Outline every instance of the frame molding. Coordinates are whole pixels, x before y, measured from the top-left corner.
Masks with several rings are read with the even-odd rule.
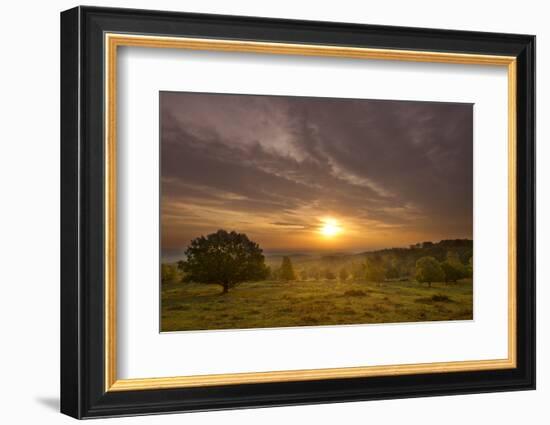
[[[515,319],[516,297],[515,255],[516,237],[515,229],[516,211],[515,151],[516,147],[515,119],[516,115],[516,58],[512,56],[496,56],[476,54],[428,52],[424,51],[379,49],[301,44],[274,43],[212,39],[167,37],[105,33],[105,90],[106,108],[105,149],[106,163],[105,196],[106,207],[105,218],[105,351],[105,391],[122,391],[220,385],[229,385],[271,382],[315,380],[333,378],[365,377],[422,373],[436,373],[514,368],[516,364],[516,323]],[[508,355],[506,359],[428,363],[283,371],[169,377],[163,378],[117,379],[116,370],[116,258],[116,152],[117,58],[118,47],[138,47],[239,52],[349,58],[459,64],[503,66],[507,68],[508,78],[508,116],[509,174],[508,191],[509,203],[508,220],[509,224],[508,301]]]
[[[80,7],[62,13],[62,187],[62,343],[61,410],[75,418],[161,412],[373,399],[534,388],[534,36],[479,33],[206,15]],[[354,58],[493,65],[508,67],[509,117],[509,289],[508,358],[492,360],[195,376],[117,380],[116,375],[116,108],[116,54],[118,46],[137,46],[341,57]]]

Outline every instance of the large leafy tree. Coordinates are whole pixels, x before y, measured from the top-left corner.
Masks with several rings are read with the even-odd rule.
[[[185,280],[200,283],[221,285],[224,295],[231,288],[242,282],[263,280],[267,277],[268,271],[262,251],[258,244],[252,241],[244,234],[219,230],[214,233],[194,239],[185,252],[186,260],[180,264],[185,274]]]
[[[439,282],[444,280],[445,276],[444,272],[441,266],[438,261],[434,258],[430,256],[425,256],[416,261],[416,280],[421,283],[427,283],[430,287],[432,282]]]

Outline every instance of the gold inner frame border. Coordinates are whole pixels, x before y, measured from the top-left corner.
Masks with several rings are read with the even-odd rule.
[[[155,36],[106,33],[104,37],[105,55],[105,121],[104,136],[105,158],[105,272],[104,276],[105,302],[105,366],[104,373],[105,391],[128,391],[208,386],[366,377],[506,369],[515,368],[517,364],[516,351],[516,260],[517,256],[516,205],[516,145],[517,141],[516,116],[516,57],[505,56],[385,49],[265,42]],[[205,375],[117,379],[116,270],[117,261],[116,248],[116,198],[117,74],[117,53],[120,46],[240,52],[270,54],[316,56],[418,62],[503,66],[507,68],[508,82],[508,357],[504,359],[351,367]]]

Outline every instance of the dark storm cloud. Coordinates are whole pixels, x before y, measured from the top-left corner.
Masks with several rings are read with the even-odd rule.
[[[362,227],[371,236],[384,229],[394,229],[393,236],[387,232],[388,245],[407,239],[396,237],[400,233],[412,235],[408,238],[472,237],[472,105],[419,102],[358,100],[290,97],[172,93],[161,93],[162,247],[179,247],[201,232],[224,226],[239,227],[256,234],[268,248],[281,230],[317,230],[321,216],[338,216],[357,234],[354,246],[373,244],[366,235],[359,241]]]

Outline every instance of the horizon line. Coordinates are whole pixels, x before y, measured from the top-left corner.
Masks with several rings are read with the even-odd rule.
[[[473,242],[473,238],[453,238],[451,239],[441,239],[438,241],[433,241],[427,240],[425,241],[407,244],[406,246],[389,246],[381,248],[369,249],[364,249],[356,251],[349,251],[319,250],[291,250],[287,251],[281,250],[268,250],[262,249],[263,254],[271,256],[282,255],[290,256],[297,255],[326,255],[324,256],[333,255],[358,255],[371,253],[385,250],[398,249],[411,249],[411,247],[427,243],[431,243],[435,245],[445,241],[469,241]],[[161,259],[166,257],[162,253],[162,247],[161,250]]]

